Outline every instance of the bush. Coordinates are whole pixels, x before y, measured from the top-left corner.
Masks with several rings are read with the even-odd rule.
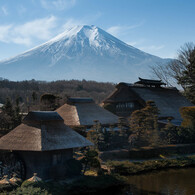
[[[192,107],[184,107],[180,108],[180,113],[183,119],[184,119],[182,123],[182,126],[188,128],[194,129],[195,131],[195,106],[190,106]]]
[[[9,192],[17,188],[18,186],[17,185],[7,184],[1,184],[0,187],[0,193],[4,192],[6,192],[4,191]]]
[[[21,188],[26,188],[31,187],[36,188],[47,189],[48,186],[46,185],[48,184],[42,181],[36,182],[26,180],[26,181],[23,182],[21,186]]]
[[[140,162],[119,161],[109,161],[107,162],[107,166],[110,167],[112,173],[116,173],[120,175],[129,175],[134,174],[141,173],[153,170],[159,170],[159,169],[179,167],[194,166],[195,164],[195,156],[190,156],[192,157],[186,157],[174,159],[169,159],[155,160],[151,160]]]
[[[79,175],[81,174],[82,166],[81,162],[77,160],[73,159],[71,159],[67,161],[67,166],[66,164],[67,168],[67,175],[74,176]]]
[[[21,188],[23,187],[18,188],[15,190],[10,192],[9,195],[14,195],[18,194],[18,195],[22,194],[29,195],[48,195],[49,193],[47,190],[43,189],[30,186],[28,187]]]
[[[91,176],[85,176],[75,182],[74,183],[69,185],[67,190],[67,194],[72,195],[76,195],[97,194],[109,192],[107,193],[111,194],[115,194],[120,188],[121,185],[122,187],[125,183],[124,180],[119,177],[111,175],[107,175],[103,176],[99,176],[95,177]]]

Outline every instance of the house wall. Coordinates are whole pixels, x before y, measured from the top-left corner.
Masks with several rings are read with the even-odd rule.
[[[69,149],[65,150],[51,151],[37,152],[23,151],[17,152],[17,153],[24,162],[26,171],[26,177],[27,179],[33,176],[33,172],[38,174],[36,175],[44,180],[51,179],[56,179],[65,178],[67,174],[67,168],[66,164],[67,160],[68,160],[73,158],[73,149]]]
[[[124,117],[129,117],[133,111],[137,110],[142,108],[144,106],[142,106],[136,101],[128,101],[126,102],[119,102],[115,104],[115,106],[116,112],[115,112],[117,116]]]
[[[133,111],[143,108],[143,102],[140,103],[140,101],[142,101],[138,95],[128,86],[124,85],[120,85],[114,93],[108,98],[104,101],[104,105],[109,104],[111,108],[112,105],[112,110],[117,116],[124,117],[129,117]],[[106,106],[105,107],[106,109]]]

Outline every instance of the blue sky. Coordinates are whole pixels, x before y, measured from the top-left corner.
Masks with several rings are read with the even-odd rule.
[[[178,49],[186,42],[195,42],[195,16],[194,12],[195,4],[195,0],[0,0],[0,60],[16,55],[40,44],[63,32],[65,28],[75,25],[81,25],[85,24],[90,25],[95,25],[105,30],[125,42],[146,52],[162,57],[176,57]]]

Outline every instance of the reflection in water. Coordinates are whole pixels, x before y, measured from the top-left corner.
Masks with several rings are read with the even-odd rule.
[[[145,174],[141,175],[130,176],[128,179],[131,188],[126,190],[126,194],[137,195],[141,194],[145,195],[155,195],[159,194],[164,195],[195,195],[195,168],[187,168],[183,169],[173,169],[155,172]]]

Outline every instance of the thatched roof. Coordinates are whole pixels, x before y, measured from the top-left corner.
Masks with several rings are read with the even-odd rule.
[[[160,111],[160,117],[167,117],[171,116],[175,118],[177,120],[182,120],[179,111],[180,108],[186,106],[193,106],[193,104],[191,103],[183,96],[181,94],[176,88],[160,87],[148,87],[139,85],[124,83],[119,83],[116,87],[115,91],[103,102],[106,103],[115,103],[122,102],[137,101],[144,106],[146,101],[151,100],[155,102],[157,106]]]
[[[33,122],[38,121],[36,122],[47,121],[61,121],[63,120],[61,116],[56,112],[50,111],[44,111],[38,112],[36,111],[32,112],[34,111],[30,112],[29,112],[27,116],[24,118],[23,122]]]
[[[34,182],[39,182],[43,180],[37,176],[37,173],[34,173],[34,175],[32,177],[27,180],[27,181]]]
[[[129,89],[132,85],[133,87],[133,84],[131,84],[120,82],[122,83],[117,84],[115,90],[102,102],[105,103],[114,103],[123,102],[136,101],[138,98],[137,94],[132,91],[131,92],[130,94]]]
[[[30,112],[24,120],[24,122],[9,133],[0,139],[0,149],[7,150],[12,150],[35,151],[43,151],[58,150],[71,148],[82,147],[92,145],[92,143],[82,136],[74,131],[72,129],[65,125],[63,119],[55,112],[48,112]],[[51,120],[56,119],[58,120]]]
[[[112,113],[108,111],[96,104],[92,101],[91,100],[91,99],[88,101],[81,100],[84,98],[74,98],[74,99],[75,100],[70,103],[69,104],[70,100],[65,104],[56,110],[61,117],[63,118],[66,125],[73,126],[81,126],[79,125],[86,126],[91,126],[94,124],[94,120],[97,120],[103,125],[115,124],[118,123],[118,117]],[[86,99],[86,98],[83,99],[87,100]]]
[[[149,100],[153,100],[160,111],[160,117],[165,117],[169,116],[174,117],[174,119],[182,120],[179,110],[181,107],[188,106],[193,106],[193,104],[188,101],[185,97],[181,95],[179,91],[175,89],[165,88],[161,88],[135,87],[130,88],[136,93],[137,93],[139,97],[143,99],[145,102]]]
[[[67,101],[69,103],[94,103],[94,100],[92,98],[86,97],[82,98],[78,97],[69,97]]]

